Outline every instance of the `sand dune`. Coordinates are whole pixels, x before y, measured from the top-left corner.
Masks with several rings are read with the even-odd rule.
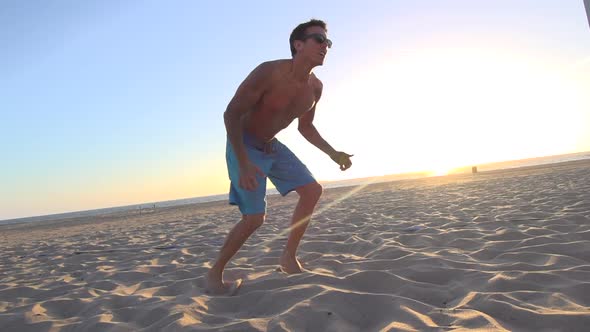
[[[286,238],[285,231],[296,197],[270,197],[268,221],[249,240],[227,268],[226,279],[243,278],[245,283],[235,297],[205,295],[202,277],[239,214],[236,208],[217,203],[159,209],[150,214],[88,218],[45,223],[1,226],[0,277],[0,331],[248,331],[458,331],[462,330],[533,331],[587,331],[590,324],[590,161],[581,161],[529,168],[384,183],[327,190],[300,247],[299,255],[308,272],[290,276],[275,270]]]

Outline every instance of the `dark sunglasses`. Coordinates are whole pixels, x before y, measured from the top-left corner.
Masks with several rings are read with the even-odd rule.
[[[313,38],[317,43],[321,44],[325,42],[327,43],[328,48],[331,48],[332,46],[332,41],[325,36],[325,35],[318,33],[313,33],[311,34],[306,35],[301,39],[304,41],[310,38]]]

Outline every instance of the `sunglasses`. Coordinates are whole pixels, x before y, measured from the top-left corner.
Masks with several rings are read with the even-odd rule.
[[[327,43],[328,48],[331,48],[332,46],[332,41],[325,36],[325,35],[318,33],[313,33],[311,34],[306,35],[301,39],[304,41],[310,38],[313,38],[317,43],[321,44],[325,42]]]

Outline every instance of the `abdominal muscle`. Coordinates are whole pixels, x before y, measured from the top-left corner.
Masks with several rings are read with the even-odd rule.
[[[243,127],[245,132],[265,142],[272,140],[279,132],[290,125],[294,119],[283,118],[276,112],[254,111],[243,118]]]
[[[263,141],[269,141],[275,137],[279,132],[287,127],[296,119],[311,109],[315,104],[315,100],[314,91],[311,85],[307,84],[301,86],[285,79],[283,74],[277,71],[277,79],[275,76],[272,90],[267,92],[255,106],[253,110],[242,119],[242,124],[245,131],[249,134]]]

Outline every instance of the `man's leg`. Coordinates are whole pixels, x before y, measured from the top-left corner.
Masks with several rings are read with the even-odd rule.
[[[258,228],[263,224],[265,217],[265,213],[260,214],[243,215],[242,219],[235,225],[228,235],[220,251],[218,258],[207,274],[206,279],[206,287],[209,292],[215,294],[222,294],[226,292],[230,289],[231,285],[223,282],[223,271],[226,265],[242,246],[245,242],[254,232]]]
[[[291,231],[284,251],[281,257],[280,264],[283,271],[287,273],[299,273],[303,271],[300,264],[296,257],[296,252],[302,237],[310,221],[311,216],[322,193],[322,187],[318,182],[313,182],[295,189],[300,197],[294,212],[291,223]]]

